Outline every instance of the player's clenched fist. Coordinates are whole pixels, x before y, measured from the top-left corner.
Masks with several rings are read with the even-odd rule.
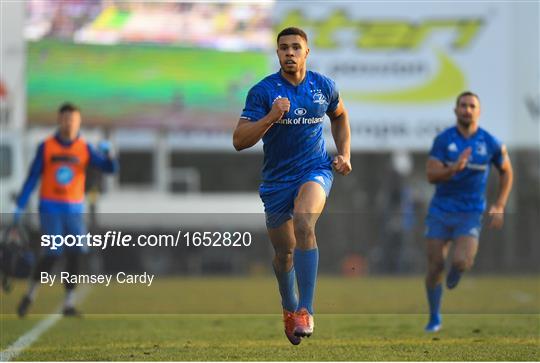
[[[290,102],[288,98],[279,98],[274,101],[270,113],[273,115],[272,119],[276,122],[282,118],[285,113],[289,112],[290,108]]]
[[[337,155],[334,159],[333,162],[333,166],[336,171],[337,172],[343,175],[347,175],[352,171],[352,167],[349,158],[345,158],[345,157],[341,155]]]

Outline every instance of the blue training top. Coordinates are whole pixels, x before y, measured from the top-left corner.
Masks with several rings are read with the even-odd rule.
[[[458,130],[457,125],[443,131],[435,139],[429,155],[445,164],[450,165],[457,161],[460,155],[466,148],[471,147],[472,151],[467,166],[447,181],[438,183],[429,208],[429,213],[446,212],[483,212],[485,208],[485,191],[491,164],[501,169],[504,159],[502,149],[503,145],[500,141],[483,129],[479,127],[477,131],[467,139]]]
[[[309,172],[320,167],[331,168],[331,159],[326,150],[323,135],[323,122],[325,114],[336,110],[339,100],[339,94],[334,82],[327,77],[315,72],[307,71],[304,80],[297,86],[293,85],[278,72],[265,78],[254,86],[247,95],[246,105],[240,117],[252,121],[258,121],[269,113],[275,100],[279,98],[288,98],[291,104],[289,112],[284,115],[282,119],[271,126],[262,139],[264,144],[264,161],[262,173],[263,183],[290,182],[296,181]]]

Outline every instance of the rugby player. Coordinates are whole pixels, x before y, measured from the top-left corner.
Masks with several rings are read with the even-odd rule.
[[[237,151],[251,147],[262,138],[264,145],[264,162],[259,193],[264,205],[268,233],[275,252],[273,266],[281,295],[286,336],[293,345],[299,344],[302,337],[312,336],[314,326],[313,313],[313,301],[319,257],[315,234],[315,225],[323,209],[333,182],[333,169],[344,176],[352,171],[350,159],[350,129],[348,115],[334,82],[328,77],[305,69],[309,52],[307,34],[299,28],[290,27],[282,30],[277,37],[277,54],[281,68],[277,73],[268,76],[252,87],[247,96],[246,103],[233,135],[233,144]],[[337,149],[337,155],[332,158],[327,152],[323,136],[323,122],[326,114],[330,118],[331,130]],[[296,282],[298,286],[298,297],[295,290]]]
[[[436,185],[436,190],[430,204],[426,222],[428,269],[425,283],[430,312],[429,322],[424,330],[434,333],[442,328],[440,309],[443,288],[442,283],[445,262],[451,241],[455,244],[450,269],[446,277],[446,285],[449,290],[456,287],[463,273],[472,267],[478,248],[478,243],[481,230],[482,215],[485,209],[485,189],[492,163],[499,172],[499,192],[497,198],[489,210],[490,228],[502,228],[505,208],[512,186],[513,174],[511,163],[505,145],[478,125],[480,114],[480,101],[477,95],[469,91],[459,94],[454,111],[457,119],[456,125],[443,131],[434,140],[427,163],[426,169],[428,181]]]

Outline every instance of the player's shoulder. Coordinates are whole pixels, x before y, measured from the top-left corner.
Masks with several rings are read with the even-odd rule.
[[[318,72],[314,71],[309,71],[308,69],[307,74],[308,78],[311,82],[315,82],[319,85],[324,86],[331,88],[335,87],[335,81],[329,77]]]
[[[81,135],[80,134],[77,138],[77,141],[83,143],[81,144],[89,145],[89,143],[85,137]]]
[[[36,154],[43,154],[44,148],[45,150],[45,145],[48,143],[49,137],[46,138],[40,142],[38,144],[36,148]]]
[[[38,145],[38,152],[42,152],[45,149],[47,149],[54,148],[57,144],[58,146],[59,142],[56,134],[51,134],[43,139]]]
[[[57,134],[51,134],[46,137],[45,137],[41,143],[41,144],[45,144],[49,143],[54,142],[57,140]]]
[[[478,127],[478,134],[481,139],[485,140],[488,144],[493,146],[496,147],[500,146],[502,143],[499,138],[494,135],[485,129],[481,127]]]
[[[497,140],[498,138],[494,135],[488,131],[484,128],[479,126],[478,129],[478,131],[479,135],[485,138],[488,138],[493,140]]]
[[[279,86],[281,82],[281,81],[278,74],[274,73],[269,75],[262,79],[250,88],[250,93],[267,93],[268,91],[269,90]]]
[[[89,146],[90,144],[87,140],[86,138],[81,135],[78,135],[76,139],[72,141],[67,143],[62,141],[59,137],[58,134],[53,134],[44,139],[40,144],[40,147],[45,147],[43,146],[51,144],[56,145],[67,146],[80,145],[84,147],[85,146]]]
[[[457,127],[455,126],[451,126],[446,128],[441,131],[436,135],[435,139],[440,140],[448,140],[453,138],[457,136]]]

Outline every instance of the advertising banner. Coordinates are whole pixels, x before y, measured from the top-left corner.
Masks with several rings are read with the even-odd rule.
[[[339,2],[308,4],[299,2],[277,2],[276,30],[291,26],[301,27],[308,33],[310,49],[309,67],[333,78],[350,113],[353,149],[379,150],[390,149],[425,149],[429,147],[436,132],[455,123],[453,111],[457,94],[469,89],[480,96],[482,108],[481,125],[498,137],[505,139],[509,138],[512,119],[512,87],[514,38],[511,30],[513,11],[512,4],[499,2],[495,3],[480,2],[459,6],[449,2],[434,3],[378,2]]]

